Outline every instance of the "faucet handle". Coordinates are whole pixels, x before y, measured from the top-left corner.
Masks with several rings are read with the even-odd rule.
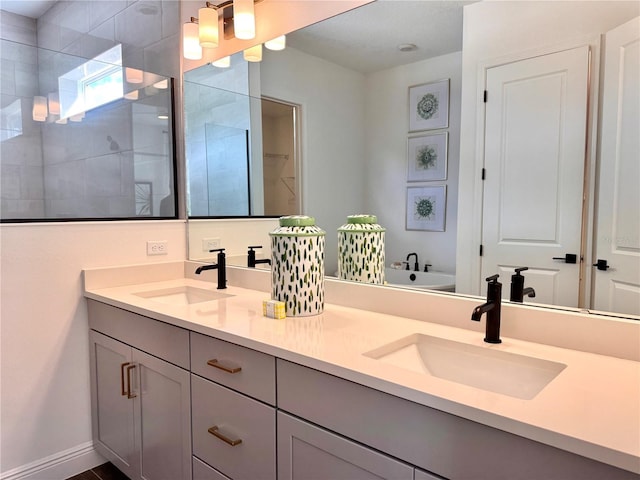
[[[220,248],[216,249],[212,249],[208,251],[211,253],[220,252],[224,252],[225,250],[225,248]]]
[[[515,271],[517,275],[520,275],[520,272],[528,270],[529,267],[518,267],[520,268],[515,268]]]
[[[486,278],[486,281],[490,283],[498,283],[497,281],[499,277],[499,274],[496,274]]]
[[[257,245],[259,246],[248,246],[249,251],[250,250],[263,248],[262,245]]]

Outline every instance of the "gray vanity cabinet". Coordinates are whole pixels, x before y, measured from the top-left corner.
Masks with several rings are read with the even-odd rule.
[[[276,431],[275,360],[273,356],[197,333],[191,331],[191,368],[193,431],[193,447],[194,463],[199,460],[205,463],[194,470],[194,480],[205,480],[229,477],[234,480],[276,480]]]
[[[323,429],[278,411],[278,480],[324,480],[329,479],[374,480],[386,479],[401,480],[414,480],[414,469],[410,466]]]
[[[187,370],[155,356],[161,354],[164,348],[163,342],[175,343],[172,337],[185,339],[184,347],[188,349],[188,336],[181,329],[157,322],[157,326],[147,333],[149,341],[145,345],[153,355],[136,348],[135,336],[140,322],[154,321],[116,308],[90,302],[90,347],[93,437],[96,450],[115,465],[132,480],[191,479],[191,433],[190,378]],[[130,328],[120,332],[121,322],[129,322]],[[112,338],[121,334],[124,338]],[[177,352],[167,354],[173,357]],[[107,330],[102,333],[95,329]]]

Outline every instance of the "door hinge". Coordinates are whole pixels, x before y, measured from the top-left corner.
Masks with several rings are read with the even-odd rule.
[[[481,179],[484,180],[485,180],[486,176],[486,169],[484,168],[482,168],[481,175]]]
[[[483,97],[483,102],[487,104],[488,92],[487,90],[484,90]]]
[[[480,244],[479,251],[479,256],[483,256],[483,246],[484,245]]]

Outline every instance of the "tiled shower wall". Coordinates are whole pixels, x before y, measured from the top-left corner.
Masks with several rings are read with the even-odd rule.
[[[0,10],[0,34],[3,40],[0,50],[1,70],[0,93],[2,129],[0,158],[1,200],[2,217],[44,217],[44,196],[41,130],[40,125],[31,121],[32,96],[38,95],[38,59],[36,46],[37,42],[37,32],[35,20]]]
[[[10,95],[18,96],[23,106],[22,113],[23,135],[2,142],[2,218],[106,217],[134,216],[134,179],[154,182],[154,214],[158,214],[160,200],[170,193],[171,173],[167,160],[167,141],[171,141],[168,121],[166,134],[154,139],[145,127],[134,126],[132,119],[145,117],[144,105],[124,104],[103,107],[87,113],[81,124],[69,122],[65,125],[32,122],[31,116],[33,95],[44,95],[57,89],[57,76],[121,42],[123,50],[123,65],[169,77],[179,77],[179,1],[59,1],[37,21],[2,12],[2,34],[3,40],[2,57],[2,108],[10,102]],[[13,84],[21,86],[22,91],[10,90]],[[18,75],[29,78],[19,83]],[[10,75],[13,70],[15,77],[12,84]],[[9,23],[13,28],[4,28]]]

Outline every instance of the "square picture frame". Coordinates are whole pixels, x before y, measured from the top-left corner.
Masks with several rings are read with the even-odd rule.
[[[440,185],[438,186],[412,187],[407,187],[406,220],[406,230],[412,230],[445,232],[446,204],[446,185]]]
[[[409,133],[427,130],[448,128],[449,124],[449,79],[446,79],[433,82],[408,87],[409,113]]]
[[[407,159],[408,163],[407,182],[436,181],[443,181],[447,179],[448,147],[448,132],[428,134],[419,136],[409,137],[407,143]]]

